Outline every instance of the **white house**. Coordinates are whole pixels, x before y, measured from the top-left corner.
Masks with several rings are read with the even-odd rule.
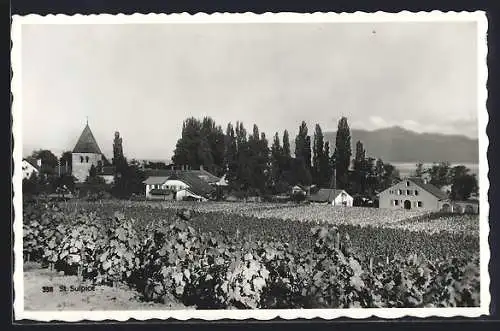
[[[214,191],[214,187],[209,184],[194,173],[180,171],[169,176],[150,176],[143,182],[145,185],[145,195],[147,199],[161,198],[162,199],[171,199],[182,200],[191,198],[195,200],[199,200],[203,201],[209,198]]]
[[[23,179],[28,179],[34,174],[38,174],[40,170],[41,166],[41,159],[35,160],[22,159],[22,167]]]
[[[425,179],[408,177],[408,178],[402,180],[383,191],[379,193],[379,208],[392,209],[404,209],[408,210],[412,209],[419,210],[438,211],[450,204],[447,194],[445,193],[435,186],[429,183]]]
[[[312,194],[308,197],[308,201],[318,203],[327,203],[333,206],[340,206],[353,207],[353,197],[344,190],[330,189],[319,189],[316,193]]]

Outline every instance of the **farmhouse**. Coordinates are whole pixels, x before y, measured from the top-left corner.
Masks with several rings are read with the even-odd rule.
[[[429,183],[425,179],[409,177],[399,182],[379,193],[379,208],[394,209],[410,209],[434,211],[439,211],[446,205],[450,204],[448,197],[445,193],[435,186]]]
[[[216,190],[216,186],[221,185],[221,179],[213,175],[206,171],[202,170],[156,170],[154,176],[150,176],[143,182],[145,185],[145,194],[147,199],[178,200],[189,200],[204,201],[212,197]]]
[[[38,174],[40,170],[41,166],[41,160],[35,160],[31,158],[26,158],[22,160],[22,167],[23,179],[28,179],[34,174]]]
[[[308,201],[316,203],[326,203],[331,204],[334,206],[344,206],[353,207],[353,197],[343,190],[333,189],[319,189],[316,193],[312,194],[308,197]]]

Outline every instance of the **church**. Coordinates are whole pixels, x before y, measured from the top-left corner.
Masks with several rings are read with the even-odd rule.
[[[84,183],[88,175],[92,165],[97,168],[102,168],[103,164],[103,155],[91,130],[87,122],[86,125],[75,146],[72,152],[72,175],[76,178],[78,183]]]

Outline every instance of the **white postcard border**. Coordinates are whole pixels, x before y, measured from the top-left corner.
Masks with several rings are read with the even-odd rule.
[[[192,15],[186,13],[178,14],[152,14],[112,15],[108,14],[90,15],[66,15],[60,14],[43,16],[39,15],[13,16],[12,29],[12,48],[11,59],[13,75],[11,85],[13,100],[12,106],[14,145],[13,157],[15,161],[13,179],[14,196],[13,201],[15,218],[13,223],[14,235],[14,320],[59,321],[101,321],[108,320],[125,321],[132,319],[143,321],[150,319],[169,319],[186,320],[190,319],[217,320],[225,319],[242,320],[246,319],[269,320],[279,317],[287,320],[300,318],[309,319],[315,318],[330,319],[344,317],[363,319],[375,316],[380,318],[393,319],[408,316],[423,318],[428,317],[476,317],[489,314],[490,296],[490,279],[488,267],[490,258],[488,217],[489,213],[488,192],[489,187],[488,172],[489,166],[487,158],[488,138],[486,132],[488,117],[486,106],[487,96],[486,84],[488,75],[487,60],[487,20],[484,12],[449,12],[445,13],[438,11],[413,13],[408,11],[397,13],[386,13],[382,12],[370,13],[361,12],[349,13],[322,13],[318,12],[309,14],[287,13],[268,13],[262,14],[244,13],[238,14],[220,13],[210,14],[200,13]],[[466,21],[477,22],[478,68],[478,117],[480,209],[480,265],[481,281],[480,296],[481,306],[472,308],[404,308],[342,309],[231,310],[171,310],[75,311],[24,311],[23,259],[22,254],[23,249],[22,236],[23,231],[22,216],[22,173],[21,169],[22,151],[22,97],[22,85],[21,44],[22,24],[146,24],[179,23],[199,24],[204,23],[343,23],[407,22],[417,22],[443,21],[450,22]]]

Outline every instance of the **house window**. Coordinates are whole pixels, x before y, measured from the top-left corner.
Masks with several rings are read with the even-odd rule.
[[[407,190],[407,195],[411,195],[411,191],[409,190]]]
[[[417,196],[418,196],[418,190],[415,190],[414,194]]]
[[[398,206],[399,204],[399,200],[394,200],[394,206]]]
[[[423,205],[422,201],[418,201],[417,206],[419,207],[423,207]]]
[[[86,157],[86,163],[90,162],[89,161],[89,157],[87,155]]]
[[[407,188],[409,185],[410,187],[410,182],[408,180],[406,183]]]
[[[402,195],[403,193],[403,192],[400,188],[398,191],[398,195]]]
[[[80,156],[80,162],[83,163],[84,161],[84,160],[83,156]]]

